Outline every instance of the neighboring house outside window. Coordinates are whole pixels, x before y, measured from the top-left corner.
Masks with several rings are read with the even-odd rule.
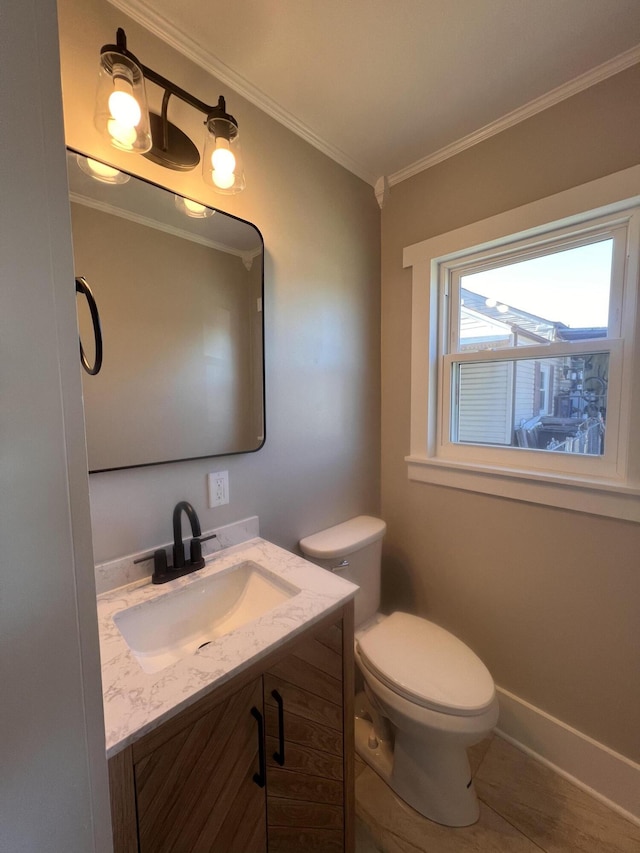
[[[458,370],[457,416],[453,431],[457,441],[553,450],[557,452],[603,453],[602,435],[606,410],[606,381],[602,381],[598,396],[587,384],[599,378],[596,369],[606,378],[607,364],[594,363],[594,359],[559,358],[521,359],[514,362],[471,362]],[[460,288],[460,352],[475,352],[564,341],[568,331],[572,341],[607,337],[607,327],[572,328],[497,302],[478,293]],[[611,262],[605,246],[598,250],[609,263],[602,270],[601,290],[605,288],[607,308]],[[593,424],[587,413],[594,402],[599,416]]]
[[[545,364],[541,362],[535,362],[534,395],[534,412],[542,416],[552,414],[551,401],[555,396],[554,392],[557,390],[554,384],[555,370],[553,365]]]
[[[405,249],[405,266],[413,266],[412,375],[412,416],[409,476],[416,479],[640,521],[640,442],[632,442],[634,415],[640,415],[640,359],[637,369],[633,351],[640,338],[637,302],[640,238],[640,166]]]

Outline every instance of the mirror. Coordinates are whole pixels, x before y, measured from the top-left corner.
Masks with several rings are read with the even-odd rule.
[[[257,451],[264,443],[263,240],[256,226],[218,210],[208,209],[182,198],[145,180],[100,168],[102,180],[90,176],[86,157],[69,149],[67,153],[76,276],[84,277],[92,290],[100,313],[104,354],[102,369],[95,377],[82,372],[89,468],[90,473],[205,457]],[[78,321],[82,344],[91,363],[94,334],[86,301],[78,296]]]

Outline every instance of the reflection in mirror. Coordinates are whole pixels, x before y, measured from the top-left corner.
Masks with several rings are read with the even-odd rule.
[[[263,241],[254,225],[175,194],[133,176],[124,182],[99,163],[97,179],[81,154],[67,152],[76,276],[83,276],[92,288],[100,312],[104,349],[103,368],[97,376],[82,375],[89,468],[94,472],[259,450],[264,441],[263,276]],[[89,361],[91,357],[92,324],[85,304],[78,302],[79,332]]]

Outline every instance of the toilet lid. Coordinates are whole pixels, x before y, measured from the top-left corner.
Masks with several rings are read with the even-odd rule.
[[[358,637],[357,643],[363,662],[373,674],[395,692],[422,706],[453,715],[471,715],[481,713],[493,702],[495,693],[493,679],[481,660],[461,641],[444,629],[422,618],[405,613],[395,612]]]
[[[367,516],[359,516],[304,538],[298,544],[305,555],[321,559],[339,558],[352,553],[356,550],[382,538],[386,530],[386,523],[378,518]]]

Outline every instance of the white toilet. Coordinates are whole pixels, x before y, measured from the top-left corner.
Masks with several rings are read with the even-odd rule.
[[[467,826],[478,820],[479,810],[465,749],[483,739],[498,722],[498,705],[492,677],[482,662],[464,643],[442,628],[422,618],[397,611],[388,616],[379,614],[381,549],[386,526],[382,520],[362,515],[305,538],[300,543],[301,552],[318,564],[346,578],[361,587],[355,598],[355,659],[364,678],[365,692],[356,697],[356,751],[406,803],[428,818],[447,826]]]

